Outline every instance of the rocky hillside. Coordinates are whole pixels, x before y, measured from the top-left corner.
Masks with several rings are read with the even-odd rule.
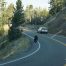
[[[49,33],[54,33],[52,34],[58,33],[64,35],[66,35],[66,8],[63,9],[58,13],[50,19],[47,21],[49,22],[48,25]]]

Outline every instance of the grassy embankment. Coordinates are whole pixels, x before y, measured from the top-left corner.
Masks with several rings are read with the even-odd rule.
[[[12,55],[17,53],[21,51],[22,52],[27,51],[25,50],[29,50],[27,49],[31,46],[29,38],[24,35],[22,35],[22,37],[16,40],[11,42],[7,41],[3,43],[0,47],[0,59],[5,59],[11,56]]]

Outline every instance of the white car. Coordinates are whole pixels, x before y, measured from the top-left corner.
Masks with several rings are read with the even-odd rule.
[[[38,27],[40,28],[36,31],[39,33],[46,33],[47,34],[48,33],[48,29],[45,27]]]

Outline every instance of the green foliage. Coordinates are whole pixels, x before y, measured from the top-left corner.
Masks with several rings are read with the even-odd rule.
[[[15,40],[21,36],[21,33],[19,29],[14,29],[12,26],[8,32],[8,35],[9,41]]]
[[[25,19],[26,23],[29,22],[31,22],[31,20],[33,17],[33,5],[30,5],[26,7],[25,14]]]
[[[22,6],[22,4],[21,0],[17,0],[16,5],[16,10],[21,10]]]
[[[0,26],[0,35],[1,37],[4,33],[4,31],[3,27]]]
[[[13,13],[15,9],[13,4],[10,4],[7,9],[5,6],[4,11],[1,12],[1,22],[3,25],[8,23],[9,21],[9,17],[10,19],[13,15]]]
[[[15,10],[14,15],[12,19],[12,25],[13,27],[17,27],[25,22],[24,17],[24,13],[21,0],[17,0],[16,5],[17,5],[16,8],[16,12]]]
[[[26,7],[25,14],[25,19],[26,23],[35,24],[43,24],[47,17],[49,13],[48,12],[46,9],[37,8],[33,8],[33,5],[30,5]],[[42,16],[42,20],[41,22],[41,18]]]
[[[65,0],[50,0],[50,9],[49,13],[52,15],[53,15],[60,11],[64,6],[64,2],[63,1]]]
[[[3,16],[4,24],[8,24],[9,22],[9,18],[12,18],[13,14],[13,13],[15,10],[14,5],[11,3],[8,7],[8,9],[7,7],[3,14]]]
[[[21,0],[17,0],[16,4],[16,8],[14,14],[14,16],[12,18],[12,27],[11,25],[9,32],[8,30],[8,35],[9,41],[15,40],[19,38],[20,36],[21,38],[21,32],[19,28],[18,27],[22,24],[23,24],[25,20],[24,19],[24,13]]]
[[[66,7],[66,0],[63,0],[63,6]]]
[[[15,10],[15,8],[13,4],[11,3],[6,10],[6,15],[7,19],[12,17]]]

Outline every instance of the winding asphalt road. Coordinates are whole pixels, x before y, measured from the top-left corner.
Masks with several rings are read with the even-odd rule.
[[[65,66],[66,62],[66,39],[65,41],[66,38],[65,37],[55,36],[54,39],[50,37],[52,37],[53,36],[49,34],[45,35],[47,34],[38,34],[39,39],[40,44],[41,46],[39,51],[33,55],[24,59],[17,61],[15,61],[15,62],[4,65],[2,66]],[[36,32],[28,31],[24,33],[26,33],[27,34],[33,37],[35,37],[33,36],[37,34]]]

